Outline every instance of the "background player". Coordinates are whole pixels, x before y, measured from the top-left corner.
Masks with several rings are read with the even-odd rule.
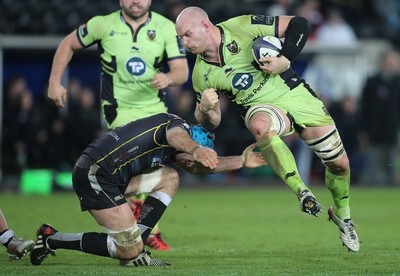
[[[7,248],[7,253],[11,259],[21,259],[25,254],[29,252],[33,249],[34,243],[32,240],[24,240],[15,236],[15,232],[11,229],[9,229],[7,224],[6,219],[0,208],[0,243]]]

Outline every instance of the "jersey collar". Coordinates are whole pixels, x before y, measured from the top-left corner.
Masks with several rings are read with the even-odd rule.
[[[203,58],[201,54],[200,57],[203,61],[207,63],[215,66],[222,67],[226,64],[225,63],[223,52],[225,40],[225,36],[224,31],[220,26],[216,26],[219,28],[221,36],[221,42],[218,48],[218,53],[220,62],[210,62],[204,59]]]
[[[143,24],[139,25],[136,31],[136,33],[133,29],[130,24],[128,24],[123,15],[121,10],[120,14],[120,18],[123,23],[126,24],[134,35],[133,38],[133,42],[136,42],[137,40],[137,36],[141,28],[145,26],[150,23],[152,17],[152,13],[153,12],[149,11],[149,15],[147,20]]]

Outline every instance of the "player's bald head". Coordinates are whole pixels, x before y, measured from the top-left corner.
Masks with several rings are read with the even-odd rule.
[[[184,9],[178,16],[176,20],[176,25],[179,25],[186,24],[189,22],[201,22],[205,20],[209,22],[209,18],[206,12],[202,9],[198,7],[192,6]]]

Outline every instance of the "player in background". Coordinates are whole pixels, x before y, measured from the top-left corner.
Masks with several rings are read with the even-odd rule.
[[[286,183],[299,199],[301,210],[315,216],[322,210],[316,198],[300,177],[293,155],[280,136],[295,133],[310,147],[326,166],[325,177],[326,186],[330,190],[334,205],[328,209],[329,218],[339,227],[341,241],[351,251],[359,251],[359,241],[352,222],[349,203],[350,171],[349,161],[334,121],[314,91],[290,67],[291,62],[299,55],[307,40],[310,30],[309,22],[305,18],[296,16],[279,16],[247,15],[235,17],[216,25],[211,22],[206,12],[198,7],[188,7],[179,14],[176,21],[177,32],[186,48],[197,56],[192,75],[193,86],[197,96],[195,115],[198,122],[209,129],[213,129],[219,125],[221,118],[218,93],[225,93],[229,98],[243,109],[243,116],[246,126],[254,136],[265,159],[277,175]],[[285,39],[280,56],[259,59],[264,65],[259,67],[253,58],[251,49],[255,37],[269,35]]]
[[[61,84],[62,76],[75,52],[97,44],[100,55],[102,74],[101,92],[102,108],[102,113],[109,129],[121,126],[131,121],[160,113],[167,112],[167,108],[163,100],[166,88],[170,86],[179,86],[187,81],[189,72],[185,51],[175,30],[174,23],[163,16],[150,10],[151,0],[119,0],[121,9],[110,14],[102,16],[95,16],[65,37],[61,42],[55,54],[49,80],[48,97],[59,107],[64,107],[67,101],[67,91]],[[159,229],[155,227],[152,235],[148,240],[148,245],[155,249],[162,250],[169,250],[170,248],[161,237]],[[132,207],[135,214],[139,214],[144,195],[132,200]],[[162,70],[167,66],[169,70],[167,73]]]
[[[30,240],[24,240],[15,236],[15,232],[11,229],[9,229],[7,224],[6,219],[0,208],[0,243],[7,249],[7,253],[10,259],[16,260],[21,259],[24,255],[28,253],[32,250],[34,245],[34,241]]]
[[[171,263],[152,258],[143,247],[152,229],[169,205],[179,186],[179,174],[174,168],[165,166],[172,163],[193,174],[219,173],[242,168],[256,168],[266,164],[261,154],[253,151],[255,144],[248,146],[240,156],[218,157],[213,148],[213,135],[200,126],[190,126],[181,118],[172,114],[163,113],[137,120],[106,133],[89,145],[78,159],[73,170],[73,186],[80,202],[82,211],[89,211],[100,226],[104,229],[105,233],[65,233],[59,232],[49,224],[43,224],[38,228],[36,244],[30,255],[31,263],[39,266],[49,254],[55,255],[55,249],[79,250],[86,253],[118,259],[123,266],[165,266]],[[125,198],[140,192],[150,193],[144,203],[137,223]],[[162,174],[169,181],[161,181]]]

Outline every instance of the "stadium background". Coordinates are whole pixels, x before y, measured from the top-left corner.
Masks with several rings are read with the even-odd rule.
[[[54,109],[45,99],[46,87],[55,49],[62,38],[94,15],[109,13],[119,8],[118,1],[105,0],[101,1],[79,0],[72,1],[50,0],[3,0],[0,4],[0,83],[2,114],[0,121],[2,125],[0,190],[19,191],[25,180],[32,192],[47,193],[53,189],[69,188],[70,169],[79,151],[104,128],[99,109],[100,64],[94,47],[76,54],[73,59],[64,78],[64,85],[78,94],[84,90],[94,97],[94,105],[80,109],[71,109],[78,104],[70,102],[68,108],[61,110]],[[376,71],[380,54],[392,45],[399,48],[400,10],[399,1],[376,1],[372,0],[366,1],[312,1],[259,1],[255,0],[229,1],[218,0],[214,1],[153,1],[152,9],[174,20],[182,8],[191,5],[195,5],[205,8],[214,24],[236,15],[251,13],[260,14],[267,14],[270,8],[281,2],[288,2],[287,14],[299,14],[307,8],[313,27],[313,32],[304,50],[292,66],[303,76],[316,60],[322,61],[321,66],[341,68],[334,73],[337,86],[342,86],[339,81],[352,78],[345,83],[347,90],[333,91],[337,94],[327,96],[330,106],[338,106],[347,95],[359,101],[362,87],[367,77]],[[217,137],[216,148],[220,155],[240,154],[245,146],[253,142],[252,137],[244,127],[233,104],[226,104],[221,126],[215,132]],[[332,8],[337,9],[356,34],[358,41],[350,45],[344,44],[333,45],[319,42],[314,39],[313,34],[324,21],[328,12]],[[216,175],[199,178],[182,174],[182,185],[193,185],[206,182],[221,185],[248,185],[261,184],[268,180],[275,181],[275,176],[267,167],[255,170],[241,170],[233,173]],[[6,100],[10,82],[17,77],[23,79],[33,98],[32,110],[14,114],[19,131],[10,132],[7,127],[10,122],[6,120],[12,114],[5,114],[10,108]],[[193,106],[194,102],[190,81],[178,89],[169,89],[167,99],[171,112],[181,115],[189,121],[193,122]],[[318,185],[322,183],[323,167],[314,157],[310,162],[309,175],[304,176],[312,184]],[[353,185],[363,185],[361,179],[363,153],[358,149],[353,162]],[[285,140],[296,154],[301,147],[292,136]],[[189,63],[192,67],[194,57],[188,52]],[[41,188],[35,187],[38,183],[49,183]],[[353,126],[355,132],[359,126],[356,121]],[[20,148],[21,142],[25,147]]]

